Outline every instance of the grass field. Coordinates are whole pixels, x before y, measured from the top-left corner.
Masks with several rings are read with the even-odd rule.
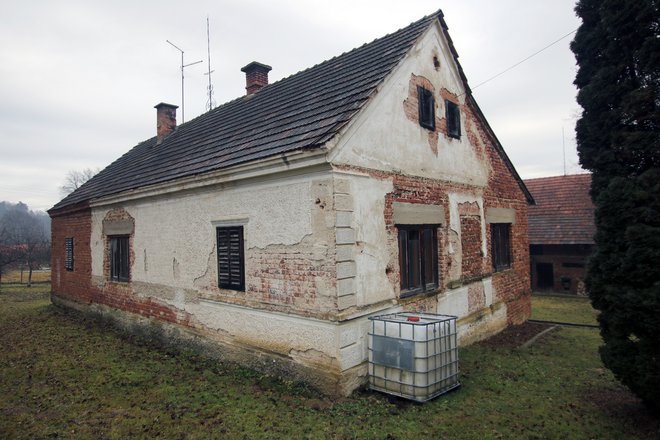
[[[583,297],[554,296],[544,295],[534,295],[532,302],[532,319],[581,324],[590,324],[597,325],[597,311],[592,308],[589,298]]]
[[[324,438],[407,439],[412,438],[493,439],[497,438],[638,439],[660,439],[660,425],[600,363],[596,350],[601,341],[597,330],[574,328],[551,331],[526,350],[484,343],[460,348],[462,387],[425,404],[414,404],[363,390],[346,399],[332,400],[301,385],[282,382],[242,368],[182,352],[156,346],[119,333],[101,323],[64,312],[51,305],[45,292],[24,288],[0,293],[0,438],[111,438],[115,439],[138,438]]]
[[[2,283],[27,283],[28,275],[28,271],[24,270],[21,277],[21,271],[14,270],[2,275]],[[51,282],[51,274],[50,270],[46,271],[34,271],[32,277],[33,283]]]

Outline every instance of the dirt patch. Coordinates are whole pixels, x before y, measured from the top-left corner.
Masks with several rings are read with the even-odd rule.
[[[549,327],[549,325],[545,324],[525,322],[523,324],[515,326],[511,326],[494,336],[478,343],[478,345],[493,348],[515,348],[520,346],[531,339],[535,336]]]
[[[660,438],[660,414],[655,415],[645,407],[641,400],[626,388],[622,386],[617,386],[610,388],[601,388],[588,390],[584,395],[585,400],[594,404],[612,419],[616,419],[620,424],[627,427],[628,432],[633,432],[645,439],[656,439]]]

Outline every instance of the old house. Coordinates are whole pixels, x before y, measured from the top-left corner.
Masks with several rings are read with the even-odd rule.
[[[247,94],[177,127],[174,105],[157,104],[157,135],[132,149],[51,209],[53,242],[53,303],[101,314],[132,328],[150,329],[161,336],[200,347],[254,368],[309,382],[329,393],[346,394],[366,382],[368,317],[407,309],[457,315],[461,344],[478,340],[527,319],[531,311],[526,207],[532,199],[473,98],[440,11],[384,37],[277,82],[268,85],[269,66],[255,62],[245,66]]]
[[[594,248],[594,235],[596,231],[594,220],[594,208],[589,192],[591,185],[591,174],[577,174],[524,180],[534,198],[536,205],[530,206],[528,215],[532,286],[533,290],[586,295],[584,282],[587,260]]]

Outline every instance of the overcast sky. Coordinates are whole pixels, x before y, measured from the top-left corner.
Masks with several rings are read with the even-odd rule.
[[[180,53],[166,42],[166,38],[185,51],[185,64],[204,59],[204,63],[185,68],[185,116],[187,121],[206,111],[207,69],[206,16],[210,18],[212,80],[218,105],[244,94],[245,78],[240,68],[254,60],[271,65],[271,83],[392,32],[441,8],[474,96],[522,178],[563,174],[563,152],[565,143],[567,173],[580,172],[575,147],[574,124],[580,108],[575,101],[575,60],[569,48],[572,35],[486,84],[476,86],[579,27],[572,0],[330,0],[270,0],[156,1],[146,0],[80,1],[4,0],[0,20],[0,200],[27,203],[31,209],[48,210],[62,197],[58,190],[68,170],[103,168],[138,143],[155,135],[155,103],[166,102],[181,106]]]

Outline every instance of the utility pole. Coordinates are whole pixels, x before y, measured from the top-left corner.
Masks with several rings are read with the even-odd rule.
[[[184,64],[184,51],[168,40],[165,41],[176,49],[181,52],[181,68],[180,66],[181,72],[181,113],[182,123],[186,122],[185,121],[185,111],[184,90],[184,68],[197,64],[202,63],[203,60],[198,61],[188,64]]]

